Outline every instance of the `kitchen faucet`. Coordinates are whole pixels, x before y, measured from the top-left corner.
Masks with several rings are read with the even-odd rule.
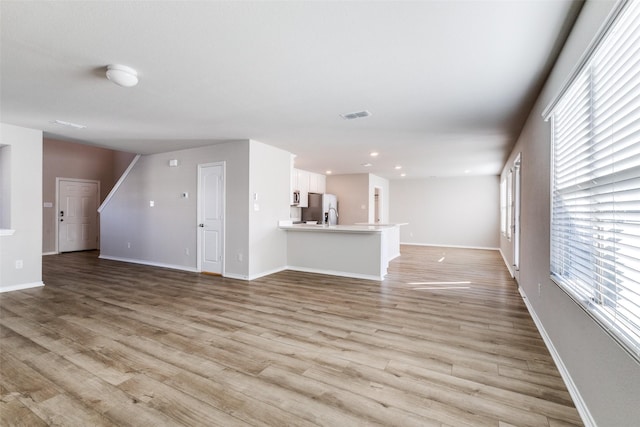
[[[335,212],[336,218],[336,222],[337,224],[338,213],[336,209],[332,207],[330,203],[329,202],[329,207],[327,212],[325,212],[325,225],[330,225],[329,217],[329,213],[333,210]]]

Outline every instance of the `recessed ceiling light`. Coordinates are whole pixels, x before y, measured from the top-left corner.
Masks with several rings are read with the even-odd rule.
[[[402,169],[402,166],[401,165],[397,165],[396,164],[395,169],[398,170]]]
[[[118,85],[124,87],[132,87],[138,84],[138,80],[137,71],[130,67],[123,65],[119,64],[107,65],[106,76],[109,80]]]
[[[329,175],[333,173],[332,172],[331,170],[327,170],[326,173],[327,174]]]
[[[87,127],[86,125],[78,124],[70,122],[59,120],[54,120],[52,123],[64,126],[71,127],[77,129],[84,129]]]
[[[340,114],[340,118],[341,117],[346,120],[351,120],[359,118],[368,117],[372,115],[369,111],[364,110],[362,111],[354,112],[350,113]]]
[[[372,157],[376,157],[380,154],[379,153],[374,151],[375,152],[371,152],[370,155]]]
[[[361,166],[366,167],[370,167],[373,165],[370,163],[362,163]]]
[[[406,176],[406,173],[403,173],[399,176],[404,177]]]
[[[466,174],[467,174],[471,172],[469,169],[467,169],[463,172]]]

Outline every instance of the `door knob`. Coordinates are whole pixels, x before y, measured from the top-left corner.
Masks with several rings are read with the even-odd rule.
[[[60,221],[61,222],[65,221],[61,218]]]
[[[202,224],[197,225],[200,227],[204,227],[204,224],[200,223]]]

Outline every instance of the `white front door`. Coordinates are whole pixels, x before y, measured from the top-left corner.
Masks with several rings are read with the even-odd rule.
[[[224,252],[224,163],[198,165],[198,271],[217,274],[223,274]]]
[[[58,252],[65,252],[97,249],[97,225],[99,190],[99,182],[67,179],[58,179]]]

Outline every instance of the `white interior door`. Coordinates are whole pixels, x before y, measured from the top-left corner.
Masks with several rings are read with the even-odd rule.
[[[199,165],[198,172],[198,269],[203,272],[218,274],[223,274],[224,255],[224,163],[214,163],[216,164]]]
[[[66,252],[97,249],[98,241],[97,227],[99,191],[99,183],[95,181],[88,181],[64,179],[58,179],[58,252]]]

